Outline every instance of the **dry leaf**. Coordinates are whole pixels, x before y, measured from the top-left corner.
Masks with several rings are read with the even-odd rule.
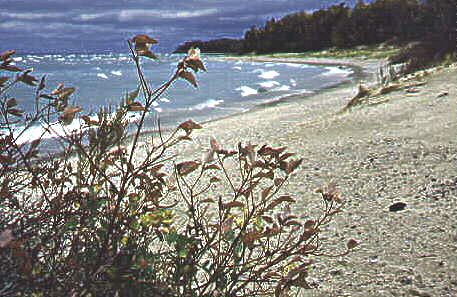
[[[199,124],[197,123],[192,120],[188,120],[188,121],[182,123],[177,127],[183,129],[188,135],[195,129],[199,129],[204,128]]]
[[[222,204],[222,208],[225,209],[230,209],[236,207],[243,207],[246,205],[242,202],[238,201],[231,201],[233,202],[224,203]]]
[[[37,82],[38,81],[36,77],[29,75],[26,72],[18,77],[18,80],[27,84],[31,86],[35,86]]]
[[[190,83],[195,87],[198,88],[198,86],[195,75],[191,72],[185,70],[181,70],[178,75],[179,77],[184,79],[188,81]]]
[[[215,152],[219,152],[221,150],[221,146],[220,144],[215,137],[211,136],[210,140],[210,144],[211,150]]]
[[[133,42],[137,44],[155,44],[159,42],[155,39],[145,34],[141,34],[134,36],[132,39]]]
[[[9,77],[4,76],[6,77],[0,77],[0,87],[3,87],[3,84],[9,80],[11,78]]]
[[[65,108],[62,115],[60,116],[60,120],[65,124],[70,124],[73,120],[77,112],[78,113],[80,112],[84,109],[80,107],[70,106],[69,106]]]
[[[304,159],[297,159],[299,160],[294,160],[289,163],[286,170],[286,173],[290,174],[291,173],[297,169],[301,164],[303,160]]]
[[[134,102],[130,104],[127,108],[128,111],[145,111],[146,109],[141,103],[137,102]]]
[[[176,165],[177,170],[179,175],[184,176],[196,170],[201,164],[201,163],[194,161],[185,161],[187,162],[183,162]]]
[[[17,105],[18,105],[18,103],[16,99],[15,98],[11,98],[7,100],[6,105],[7,109],[9,109]]]
[[[9,59],[10,57],[11,56],[17,52],[14,50],[8,50],[6,51],[1,53],[0,56],[0,60],[5,61]]]

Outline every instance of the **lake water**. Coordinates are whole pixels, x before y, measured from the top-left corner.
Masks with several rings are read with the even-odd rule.
[[[219,56],[202,56],[209,72],[198,72],[197,77],[200,88],[195,88],[183,80],[177,81],[158,101],[146,122],[145,130],[154,129],[156,116],[160,116],[162,126],[174,126],[190,118],[199,122],[215,119],[236,113],[247,111],[258,105],[277,100],[288,95],[302,93],[311,93],[349,79],[353,69],[341,69],[335,66],[322,66],[291,63],[269,63],[232,61],[224,60]],[[71,104],[83,107],[85,113],[95,113],[100,108],[119,105],[126,93],[137,89],[138,81],[135,65],[128,54],[93,54],[89,55],[79,54],[60,55],[15,55],[15,65],[26,68],[35,68],[33,74],[38,77],[47,74],[47,89],[52,90],[60,83],[64,83],[66,87],[77,87],[76,92],[72,95]],[[177,55],[162,55],[158,61],[143,59],[143,67],[147,78],[152,86],[158,86],[169,79],[176,69],[176,65],[183,56]],[[32,111],[34,107],[34,88],[25,86],[15,90],[12,95],[16,97],[26,111]],[[41,127],[37,126],[21,137],[23,143],[39,135]],[[70,126],[74,128],[79,125],[79,120],[75,120]],[[130,117],[133,122],[137,118],[133,112]],[[56,135],[46,134],[44,138],[51,138]]]

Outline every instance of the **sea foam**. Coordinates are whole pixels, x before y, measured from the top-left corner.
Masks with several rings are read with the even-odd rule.
[[[108,76],[106,74],[102,73],[97,73],[97,77],[103,78],[104,79],[108,79]]]
[[[189,110],[202,110],[208,108],[214,108],[220,104],[224,102],[224,100],[209,99],[202,103],[201,103],[189,108]]]
[[[271,88],[275,86],[279,86],[280,84],[279,82],[270,80],[270,81],[261,82],[257,83],[259,85],[264,88]]]
[[[259,78],[268,79],[272,79],[280,75],[277,71],[272,70],[270,71],[265,71],[259,74],[258,76]]]
[[[241,91],[241,96],[244,97],[257,94],[258,93],[257,90],[254,89],[247,86],[242,86],[240,87],[235,90],[240,91]]]

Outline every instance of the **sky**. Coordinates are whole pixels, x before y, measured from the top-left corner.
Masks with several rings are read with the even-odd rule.
[[[12,49],[27,53],[64,53],[126,52],[126,40],[137,34],[147,34],[159,40],[157,52],[171,52],[181,43],[191,40],[205,40],[224,37],[239,38],[253,25],[261,26],[272,17],[278,18],[287,14],[304,10],[309,11],[320,9],[342,1],[322,0],[0,0],[0,51]]]

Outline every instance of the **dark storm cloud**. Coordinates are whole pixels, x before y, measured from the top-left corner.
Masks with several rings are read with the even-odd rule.
[[[211,0],[113,0],[109,1],[65,0],[3,0],[0,12],[0,35],[3,42],[0,43],[0,50],[12,47],[34,52],[51,46],[55,50],[79,51],[110,50],[119,50],[125,47],[125,39],[137,33],[148,33],[159,39],[163,50],[171,50],[180,42],[193,39],[207,39],[217,37],[241,37],[244,30],[253,25],[262,25],[269,17],[278,17],[296,11],[316,9],[338,1],[296,0]]]

